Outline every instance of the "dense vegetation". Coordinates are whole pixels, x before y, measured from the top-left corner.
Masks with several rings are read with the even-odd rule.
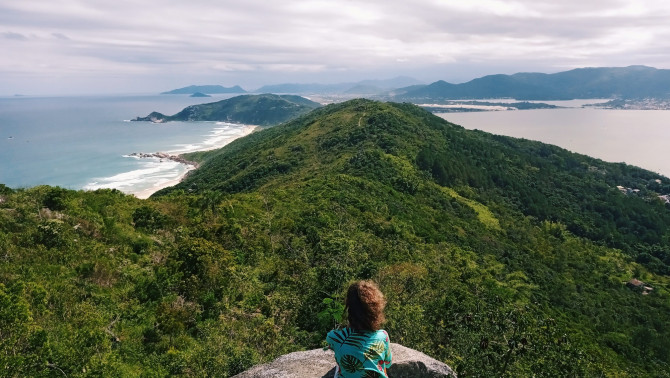
[[[299,96],[287,95],[261,94],[263,95],[242,95],[216,102],[189,106],[172,116],[167,116],[157,112],[152,112],[146,117],[138,117],[132,121],[168,122],[173,121],[221,121],[266,126],[276,125],[295,118],[321,106],[320,104]]]
[[[398,94],[393,98],[396,100],[423,101],[436,101],[448,99],[483,98],[513,98],[523,100],[559,100],[589,98],[670,98],[670,70],[641,66],[611,68],[583,68],[551,74],[535,73],[519,73],[512,75],[490,75],[475,79],[465,83],[455,84],[439,81],[429,85],[397,90]]]
[[[322,346],[325,333],[335,324],[346,283],[359,278],[374,278],[388,297],[387,327],[393,341],[422,351],[451,365],[462,376],[670,376],[669,209],[656,195],[670,193],[669,179],[634,167],[608,163],[539,143],[465,130],[412,105],[356,100],[319,109],[294,121],[239,139],[221,150],[192,155],[203,164],[182,183],[145,201],[110,190],[76,192],[47,186],[15,191],[0,185],[0,364],[3,374],[13,376],[104,375],[108,376],[231,375],[290,351]],[[644,286],[627,286],[632,277],[646,282]],[[639,191],[623,194],[617,185]]]

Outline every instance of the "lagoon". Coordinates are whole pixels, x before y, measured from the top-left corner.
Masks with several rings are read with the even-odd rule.
[[[624,162],[670,177],[670,110],[619,110],[588,108],[545,109],[517,111],[501,111],[436,114],[448,121],[462,126],[467,129],[477,129],[495,134],[535,140],[555,145],[577,153],[584,154],[610,162]]]

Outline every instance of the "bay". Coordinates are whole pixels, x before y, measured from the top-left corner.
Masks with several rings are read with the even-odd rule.
[[[175,95],[147,95],[143,96],[103,96],[39,98],[33,97],[0,98],[0,183],[13,188],[31,187],[44,184],[74,189],[116,188],[128,193],[138,193],[178,179],[190,168],[186,165],[167,160],[153,159],[139,159],[128,155],[134,152],[166,152],[174,154],[206,149],[222,145],[249,132],[248,126],[213,122],[172,122],[161,124],[146,122],[129,122],[132,118],[146,115],[154,110],[167,114],[174,114],[186,106],[201,103],[215,101],[233,96],[224,95],[206,99]]]
[[[477,129],[495,134],[535,140],[555,145],[574,152],[587,155],[611,162],[622,162],[633,165],[670,177],[670,110],[622,110],[583,108],[558,109],[459,113],[442,113],[437,115],[451,122],[462,126],[467,129]]]

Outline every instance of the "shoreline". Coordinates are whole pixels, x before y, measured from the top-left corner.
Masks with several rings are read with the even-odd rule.
[[[191,171],[198,168],[198,163],[196,162],[186,160],[183,156],[183,154],[174,155],[167,153],[156,152],[144,154],[136,153],[134,155],[141,158],[151,158],[149,157],[166,159],[177,162],[186,166],[187,168],[180,176],[168,181],[156,184],[148,188],[141,190],[124,192],[127,194],[133,195],[139,199],[147,199],[153,194],[162,189],[179,184]],[[242,134],[234,138],[224,140],[216,144],[188,152],[188,153],[195,152],[209,151],[221,148],[239,138],[247,136],[256,130],[259,127],[255,125],[244,125]]]

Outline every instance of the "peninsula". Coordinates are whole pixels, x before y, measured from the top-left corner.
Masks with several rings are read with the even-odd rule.
[[[259,95],[243,95],[216,102],[189,106],[171,117],[158,112],[153,112],[145,117],[137,117],[131,121],[147,121],[157,123],[172,121],[217,121],[264,126],[273,126],[293,119],[321,106],[321,104],[296,95],[284,95],[263,94]]]

